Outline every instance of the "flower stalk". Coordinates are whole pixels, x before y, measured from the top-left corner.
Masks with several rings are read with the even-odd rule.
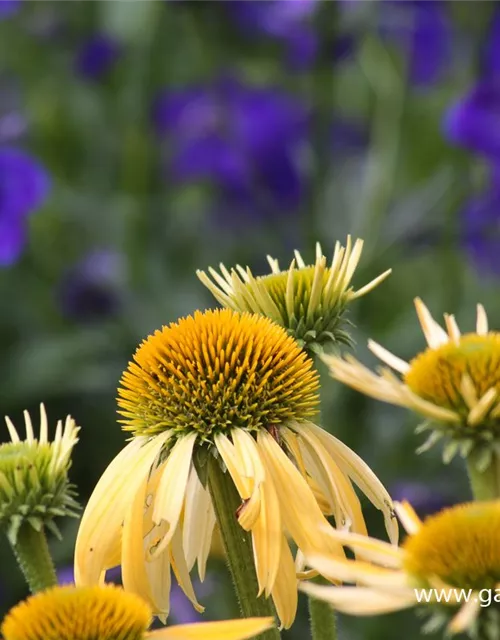
[[[490,452],[487,465],[481,464],[481,454],[473,452],[467,457],[467,469],[472,492],[474,499],[480,501],[496,499],[500,497],[500,455],[496,450]]]
[[[312,640],[337,640],[337,629],[335,612],[329,603],[318,599],[312,595],[308,595],[308,605],[310,622],[311,636]],[[326,580],[319,578],[313,581],[320,584],[329,584]]]
[[[11,544],[17,561],[23,573],[31,592],[35,593],[57,584],[57,578],[43,527],[38,531],[33,528],[29,523],[23,523],[19,529],[15,542],[11,540]]]
[[[263,597],[256,597],[259,590],[253,559],[252,545],[250,534],[241,527],[237,521],[236,512],[242,503],[230,475],[222,470],[220,463],[213,455],[209,455],[207,463],[208,469],[208,484],[228,563],[241,611],[243,617],[261,617],[274,616],[275,612],[271,600]],[[263,640],[279,640],[281,633],[275,627],[258,636]]]

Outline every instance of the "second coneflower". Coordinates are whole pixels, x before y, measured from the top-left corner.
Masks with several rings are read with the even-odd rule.
[[[198,606],[188,574],[196,562],[203,577],[215,520],[212,486],[203,477],[203,459],[215,457],[233,481],[242,502],[232,517],[239,527],[251,533],[258,591],[272,598],[283,627],[289,627],[294,620],[297,602],[297,585],[294,562],[286,535],[290,536],[303,553],[319,552],[344,555],[341,545],[322,533],[326,514],[334,514],[336,525],[367,533],[352,479],[384,513],[391,536],[395,536],[390,497],[372,472],[353,451],[306,419],[315,413],[318,402],[318,380],[310,359],[285,330],[265,317],[226,310],[198,312],[156,332],[141,344],[123,377],[119,391],[119,403],[125,429],[133,433],[132,440],[105,471],[87,505],[77,539],[75,565],[77,584],[98,583],[106,569],[121,563],[124,587],[143,596],[159,616],[169,613],[170,565],[188,596]]]

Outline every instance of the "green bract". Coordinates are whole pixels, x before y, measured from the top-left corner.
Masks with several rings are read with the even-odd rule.
[[[71,452],[78,439],[77,434],[79,429],[71,417],[67,417],[64,426],[60,420],[57,425],[54,441],[48,441],[47,418],[43,404],[40,410],[40,439],[35,439],[29,412],[24,412],[26,431],[26,440],[21,440],[10,419],[6,418],[7,425],[12,441],[0,445],[0,525],[6,532],[12,545],[16,543],[18,531],[22,524],[27,523],[39,532],[44,525],[60,537],[59,531],[53,520],[56,516],[77,516],[79,507],[75,499],[76,492],[68,479],[68,473],[71,463]]]

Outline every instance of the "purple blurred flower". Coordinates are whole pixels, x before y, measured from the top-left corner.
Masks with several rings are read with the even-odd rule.
[[[255,200],[267,210],[289,210],[300,203],[303,186],[297,160],[297,155],[305,141],[309,120],[306,108],[293,97],[274,89],[247,86],[233,81],[223,80],[210,87],[197,87],[165,92],[158,99],[153,112],[158,133],[168,136],[171,147],[171,170],[175,178],[182,181],[209,180],[219,186],[230,199],[247,203]]]
[[[410,81],[415,85],[420,86],[427,86],[439,80],[449,63],[452,43],[452,22],[445,2],[438,0],[390,0],[380,3],[381,15],[380,29],[383,36],[398,43],[408,56]]]
[[[21,0],[0,0],[0,20],[9,18],[16,14],[20,10],[21,6]]]
[[[443,124],[444,134],[449,140],[458,145],[494,160],[500,160],[500,78],[481,81],[466,94],[450,107],[445,116]]]
[[[120,56],[122,49],[120,43],[111,36],[101,33],[94,35],[82,44],[76,55],[75,62],[75,68],[78,74],[89,80],[99,80],[108,72]]]
[[[432,514],[446,507],[451,506],[455,501],[449,495],[437,490],[435,486],[431,486],[421,482],[411,481],[400,481],[392,486],[390,490],[391,497],[396,501],[400,501],[407,500],[412,506],[420,517],[424,517]]]
[[[499,131],[500,117],[500,10],[496,9],[489,36],[484,50],[482,74],[478,82],[465,94],[449,107],[443,120],[443,131],[446,138],[452,142],[498,163],[500,159],[500,135]]]
[[[10,147],[0,147],[0,266],[7,266],[12,264],[19,258],[26,240],[26,218],[43,204],[47,197],[50,189],[50,180],[47,172],[39,162],[23,151]]]
[[[471,199],[465,206],[461,214],[462,238],[462,244],[478,270],[487,274],[500,275],[500,181],[494,180],[493,184],[485,193]]]
[[[124,276],[123,256],[112,251],[99,250],[90,253],[68,271],[61,281],[58,291],[59,305],[64,315],[69,318],[83,322],[97,320],[114,315],[120,310],[122,303],[122,292]]]
[[[227,4],[228,10],[241,30],[251,35],[256,34],[263,34],[281,41],[285,44],[289,63],[294,68],[307,68],[314,62],[318,49],[318,38],[311,24],[311,20],[319,4],[318,0],[229,0]]]

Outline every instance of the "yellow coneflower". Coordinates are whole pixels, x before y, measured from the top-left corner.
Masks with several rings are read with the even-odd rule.
[[[352,549],[360,560],[350,560],[332,556],[311,556],[306,559],[312,567],[320,567],[327,578],[359,585],[336,587],[302,583],[300,588],[308,594],[331,603],[338,610],[354,615],[376,615],[414,606],[429,604],[435,613],[430,620],[432,627],[446,620],[449,633],[481,631],[481,638],[496,640],[498,636],[497,606],[500,583],[500,548],[498,544],[498,533],[500,525],[500,501],[461,504],[444,510],[421,521],[408,503],[396,504],[395,509],[409,535],[400,548],[381,541],[351,533],[330,529],[328,533],[334,540]]]
[[[75,499],[75,491],[68,478],[72,449],[78,440],[77,435],[79,429],[72,418],[68,416],[63,427],[62,421],[58,421],[54,440],[48,441],[48,423],[44,405],[40,404],[40,436],[36,439],[29,412],[24,412],[26,439],[22,441],[11,420],[6,416],[6,423],[12,441],[0,444],[0,525],[6,532],[12,545],[16,544],[19,531],[24,524],[38,531],[45,525],[56,534],[60,535],[53,518],[63,516],[77,516],[79,506]]]
[[[224,310],[197,312],[156,332],[141,344],[123,376],[118,399],[125,429],[133,432],[133,439],[103,473],[85,510],[78,535],[75,556],[75,575],[78,584],[98,583],[106,569],[121,563],[124,587],[143,596],[159,616],[169,613],[169,570],[171,562],[181,587],[198,608],[188,572],[196,563],[203,578],[215,521],[211,495],[199,479],[193,460],[199,451],[208,451],[222,460],[242,500],[237,516],[240,526],[252,535],[254,559],[260,593],[272,596],[283,627],[289,627],[295,618],[297,595],[294,562],[285,534],[289,535],[303,552],[325,548],[343,554],[342,548],[320,533],[320,527],[326,523],[324,513],[333,514],[338,525],[367,533],[359,502],[351,483],[351,478],[384,513],[391,536],[395,536],[390,497],[367,465],[351,449],[306,419],[316,411],[318,400],[318,378],[310,359],[285,330],[265,317]]]
[[[331,265],[328,265],[320,245],[316,244],[316,259],[314,265],[307,265],[297,250],[288,270],[282,271],[277,260],[268,256],[271,271],[269,275],[255,277],[249,268],[244,269],[239,265],[229,271],[221,263],[219,273],[212,268],[207,269],[211,277],[203,271],[197,271],[198,277],[222,305],[236,311],[257,313],[270,318],[285,328],[305,349],[318,353],[340,343],[350,343],[350,336],[343,330],[344,314],[347,306],[351,301],[368,293],[390,274],[390,269],[356,291],[350,285],[362,253],[363,241],[359,239],[353,244],[348,236],[345,248],[337,241]]]
[[[38,594],[15,606],[6,616],[1,626],[1,632],[4,640],[242,640],[253,637],[271,627],[273,623],[272,618],[253,618],[173,626],[158,631],[147,631],[153,619],[150,607],[137,595],[125,592],[114,584],[100,587],[54,587]]]
[[[453,316],[445,314],[446,331],[435,321],[422,301],[417,298],[415,304],[418,317],[429,347],[408,363],[373,341],[369,341],[369,348],[381,361],[400,374],[401,378],[385,367],[375,374],[351,356],[340,357],[324,356],[324,360],[334,378],[374,398],[413,410],[431,421],[431,425],[422,425],[435,430],[422,450],[429,447],[445,434],[454,440],[445,450],[445,459],[450,460],[458,449],[465,457],[475,448],[484,448],[482,466],[487,467],[490,456],[490,444],[500,436],[500,333],[488,331],[487,316],[481,304],[477,306],[476,332],[462,335]]]

